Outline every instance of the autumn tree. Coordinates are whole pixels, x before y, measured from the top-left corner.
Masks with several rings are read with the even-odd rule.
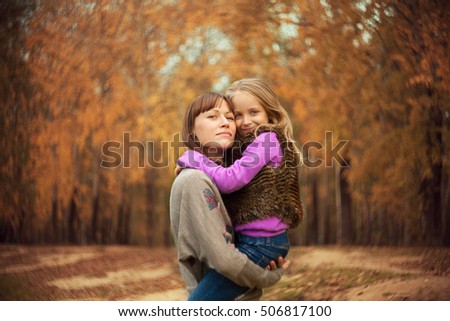
[[[180,134],[182,116],[186,107],[193,98],[205,91],[225,91],[230,82],[243,77],[260,77],[269,82],[292,117],[296,140],[304,155],[300,181],[307,212],[305,222],[290,233],[294,244],[364,244],[371,245],[450,244],[448,143],[449,139],[448,28],[448,6],[445,1],[341,1],[333,0],[233,1],[181,0],[176,2],[71,1],[48,1],[35,2],[2,2],[2,93],[5,107],[2,112],[1,241],[170,245],[168,202],[175,160],[183,150]]]
[[[33,1],[8,1],[0,2],[0,46],[2,54],[0,60],[0,73],[1,81],[0,88],[2,105],[0,119],[1,150],[0,165],[1,170],[0,181],[0,240],[11,242],[31,242],[34,238],[29,234],[32,230],[34,211],[33,203],[36,191],[33,178],[27,174],[33,166],[31,159],[36,150],[32,143],[32,138],[37,127],[32,124],[42,111],[32,103],[32,96],[38,93],[39,88],[34,86],[33,77],[28,64],[28,53],[25,49],[26,35],[25,26],[33,11],[34,7]]]

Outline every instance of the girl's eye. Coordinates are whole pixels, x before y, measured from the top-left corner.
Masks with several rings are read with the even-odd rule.
[[[235,119],[237,119],[241,117],[241,114],[236,114],[235,117]]]
[[[251,111],[250,113],[251,115],[255,115],[259,112],[257,111]]]

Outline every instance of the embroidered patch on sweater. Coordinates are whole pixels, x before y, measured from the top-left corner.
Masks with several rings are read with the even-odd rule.
[[[210,189],[206,188],[205,188],[203,192],[203,196],[204,196],[207,202],[208,206],[209,209],[212,210],[218,207],[218,201],[216,197],[212,191]]]

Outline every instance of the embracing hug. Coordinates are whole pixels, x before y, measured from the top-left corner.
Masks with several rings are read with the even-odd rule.
[[[304,215],[300,194],[298,170],[300,163],[300,155],[295,145],[291,121],[286,111],[271,88],[262,79],[246,78],[233,83],[224,94],[209,92],[196,97],[186,109],[182,132],[183,141],[188,149],[177,161],[177,175],[172,187],[170,201],[171,228],[177,248],[180,271],[186,283],[189,300],[252,300],[261,298],[263,288],[268,287],[279,281],[289,262],[286,258],[290,247],[287,231],[299,224]]]

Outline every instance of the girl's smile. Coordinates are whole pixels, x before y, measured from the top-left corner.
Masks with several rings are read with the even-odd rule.
[[[269,123],[269,118],[265,110],[258,100],[252,95],[248,93],[243,91],[239,91],[233,96],[232,100],[235,107],[235,120],[238,131],[241,135],[249,134],[247,133],[254,131],[257,126],[267,124]]]

